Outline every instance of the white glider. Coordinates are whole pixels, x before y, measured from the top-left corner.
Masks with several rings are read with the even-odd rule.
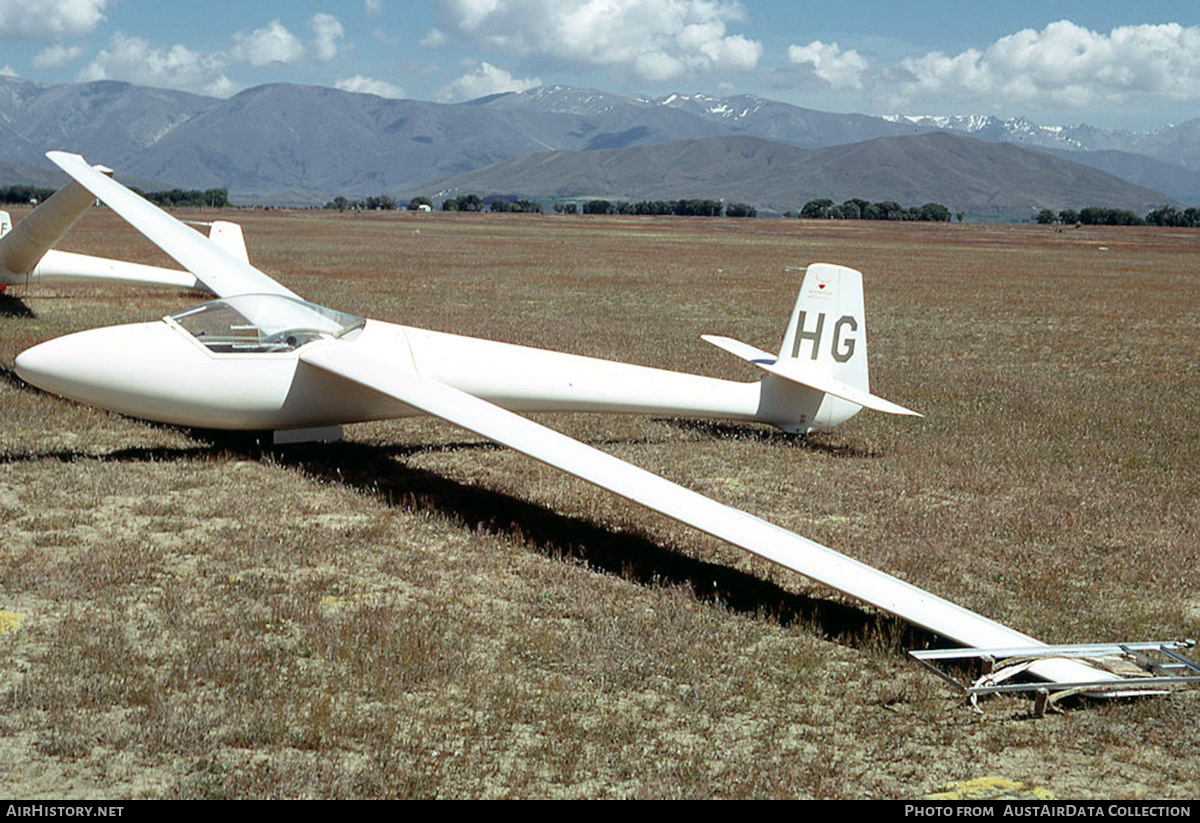
[[[306,302],[248,262],[239,229],[231,224],[216,224],[209,238],[189,228],[73,154],[50,152],[47,156],[74,180],[0,238],[0,282],[19,283],[34,277],[87,276],[203,288],[219,299],[152,322],[89,330],[42,343],[20,354],[14,364],[19,377],[44,390],[131,416],[187,426],[238,430],[308,430],[360,421],[425,414],[437,416],[694,527],[970,647],[1037,646],[1037,640],[766,521],[706,497],[520,416],[521,411],[578,411],[657,414],[762,422],[790,432],[809,432],[839,424],[865,407],[896,414],[917,413],[869,393],[861,274],[829,263],[809,266],[778,357],[726,337],[704,338],[767,372],[760,382],[740,383],[430,331],[357,317]],[[105,203],[181,265],[183,272],[92,258],[65,257],[51,248],[95,199]],[[1107,678],[1082,662],[1053,659],[1037,663],[1030,671],[1046,680],[1064,683]]]

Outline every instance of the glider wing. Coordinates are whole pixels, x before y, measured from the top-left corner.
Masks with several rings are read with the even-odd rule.
[[[755,516],[712,499],[453,387],[362,355],[343,342],[333,342],[304,348],[299,355],[303,362],[375,390],[673,518],[953,640],[974,647],[1008,644],[1041,645],[1037,640]],[[1097,679],[1097,671],[1082,664],[1053,660],[1038,665],[1033,671],[1049,680],[1072,681]]]

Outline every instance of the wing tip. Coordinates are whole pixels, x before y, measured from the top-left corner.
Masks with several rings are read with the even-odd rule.
[[[69,152],[61,150],[52,150],[45,153],[45,156],[62,169],[69,172],[68,165],[75,163],[80,163],[101,173],[110,176],[114,174],[114,170],[108,167],[101,165],[91,165],[87,161],[81,154]]]
[[[62,150],[52,150],[45,153],[46,157],[60,166],[62,162],[70,162],[75,161],[86,162],[82,155]]]

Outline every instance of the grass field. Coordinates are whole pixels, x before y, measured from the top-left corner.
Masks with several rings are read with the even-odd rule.
[[[345,442],[264,453],[249,443],[114,416],[26,388],[10,371],[15,354],[34,343],[81,328],[152,319],[204,299],[193,293],[38,286],[0,298],[0,609],[24,616],[0,642],[0,797],[728,797],[919,798],[951,782],[998,775],[1068,798],[1193,798],[1200,795],[1200,694],[1075,706],[1038,720],[1019,698],[986,700],[979,715],[903,653],[932,639],[809,581],[435,420],[349,426]],[[753,379],[752,369],[697,339],[702,332],[729,335],[769,350],[778,346],[801,276],[785,267],[835,261],[864,271],[874,392],[928,414],[922,421],[865,413],[834,432],[797,440],[761,427],[662,419],[543,415],[537,419],[611,453],[810,537],[1051,643],[1198,637],[1200,629],[1200,233],[1185,230],[614,218],[258,212],[240,212],[253,262],[310,300],[379,319],[719,376]],[[152,263],[164,259],[107,211],[94,211],[73,230],[66,248]]]

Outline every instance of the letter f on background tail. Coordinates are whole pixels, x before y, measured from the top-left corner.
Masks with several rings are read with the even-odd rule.
[[[870,393],[865,314],[861,272],[846,267],[821,263],[808,266],[778,357],[728,338],[705,336],[706,340],[754,364],[768,373],[762,385],[758,419],[790,432],[809,432],[831,427],[850,419],[863,407],[894,414],[921,415]]]

